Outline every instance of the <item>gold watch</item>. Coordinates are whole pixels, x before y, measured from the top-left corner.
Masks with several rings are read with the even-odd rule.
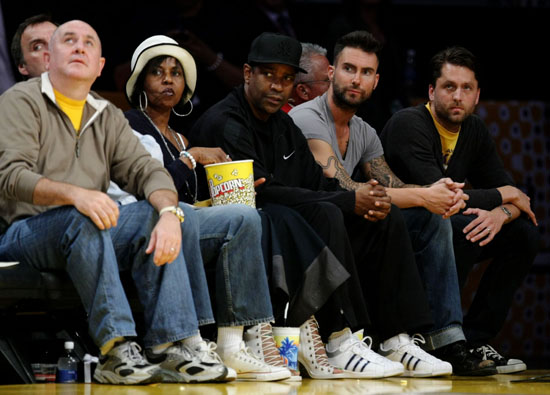
[[[176,206],[167,206],[160,210],[159,214],[159,218],[163,213],[168,212],[170,212],[174,214],[179,219],[180,223],[183,223],[184,221],[185,216],[183,211],[180,207]]]

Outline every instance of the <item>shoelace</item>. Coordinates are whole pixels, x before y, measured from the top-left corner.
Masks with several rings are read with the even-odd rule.
[[[484,345],[482,346],[477,348],[476,350],[477,352],[482,354],[483,355],[483,359],[489,359],[501,361],[505,360],[505,358],[495,350],[492,346],[488,345]]]
[[[194,355],[192,351],[185,345],[181,342],[175,342],[172,346],[167,349],[166,351],[170,352],[170,351],[174,353],[174,354],[178,354],[182,356],[187,360],[193,360],[195,356]]]
[[[358,346],[360,350],[364,350],[366,348],[367,350],[371,350],[372,346],[372,338],[369,336],[365,336],[360,340],[354,336],[352,337],[352,341],[350,344],[346,349],[346,350],[350,348],[351,347]]]
[[[241,342],[240,347],[240,352],[242,352],[247,359],[248,357],[248,361],[241,357],[240,359],[245,361],[246,362],[251,363],[255,365],[260,366],[264,365],[264,363],[255,358],[253,354],[251,353],[250,348],[246,346],[244,342]]]
[[[420,344],[424,344],[426,343],[425,339],[422,335],[417,333],[418,334],[414,334],[411,338],[411,341],[416,345],[420,347]]]
[[[356,339],[349,347],[357,347],[353,349],[358,353],[358,354],[372,362],[376,362],[379,363],[385,359],[374,351],[373,352],[372,347],[373,339],[369,336],[364,336],[362,340]]]
[[[324,367],[328,368],[332,368],[332,365],[329,363],[324,344],[322,340],[318,331],[318,324],[314,317],[308,320],[307,324],[311,332],[313,344],[314,349],[317,362],[318,365]]]
[[[261,341],[264,357],[264,362],[270,365],[277,366],[284,366],[284,361],[280,354],[280,353],[276,346],[273,336],[271,326],[270,324],[265,324],[260,324]]]
[[[204,340],[197,346],[196,350],[200,355],[200,359],[204,361],[203,354],[205,354],[211,361],[215,361],[217,363],[223,363],[220,357],[215,350],[217,349],[217,345],[216,343],[205,340]]]
[[[144,358],[141,353],[142,349],[137,343],[133,342],[127,342],[121,345],[120,350],[121,354],[129,359],[136,364],[145,364],[146,362]]]
[[[438,359],[426,352],[421,348],[420,344],[424,344],[426,343],[425,339],[422,335],[417,333],[413,335],[410,339],[411,339],[411,343],[407,344],[406,346],[409,351],[410,349],[410,345],[415,346],[415,350],[414,351],[416,355],[414,355],[418,358],[421,358],[427,361],[431,361],[432,362]]]

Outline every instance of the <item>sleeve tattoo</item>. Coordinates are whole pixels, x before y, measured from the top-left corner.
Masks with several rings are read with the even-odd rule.
[[[369,179],[376,179],[379,183],[385,187],[396,188],[400,188],[410,186],[404,184],[392,171],[385,160],[383,155],[379,157],[374,159],[373,159],[365,164],[365,176]]]
[[[335,172],[334,178],[338,180],[341,187],[347,190],[352,191],[356,190],[362,186],[362,184],[357,182],[353,181],[344,168],[338,159],[334,156],[329,156],[328,160],[326,165],[318,161],[317,162],[322,168],[324,172],[328,169],[334,164]]]

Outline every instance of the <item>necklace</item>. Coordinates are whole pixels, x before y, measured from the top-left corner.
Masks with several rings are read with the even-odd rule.
[[[180,151],[180,157],[182,152],[186,150],[186,146],[184,141],[183,138],[168,125],[168,130],[170,130],[176,142],[178,147],[177,147]]]
[[[154,128],[160,136],[163,142],[166,149],[173,161],[177,160],[169,148],[167,140],[157,126],[144,110],[142,112],[143,114]],[[192,170],[194,177],[194,193],[195,194],[191,195],[191,189],[186,179],[185,183],[188,191],[187,195],[192,198],[193,203],[197,203],[198,184],[197,177],[195,169]],[[186,148],[185,143],[180,135],[177,133],[168,125],[168,128],[172,133],[176,141],[180,147],[176,147],[179,148],[183,147],[182,153]]]

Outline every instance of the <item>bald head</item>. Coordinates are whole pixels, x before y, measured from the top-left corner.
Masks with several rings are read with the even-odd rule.
[[[94,81],[100,76],[105,60],[101,55],[101,43],[95,30],[85,22],[77,20],[72,20],[58,27],[52,36],[49,47],[49,51],[46,55],[50,79],[55,88],[59,90],[70,98],[85,97]],[[79,91],[75,95],[73,91]]]
[[[84,29],[88,31],[89,37],[96,42],[99,47],[100,53],[101,55],[101,42],[97,33],[93,27],[87,23],[83,21],[79,20],[71,20],[59,26],[54,32],[51,37],[50,42],[50,46],[55,40],[59,40],[68,35],[73,34],[77,31]]]

